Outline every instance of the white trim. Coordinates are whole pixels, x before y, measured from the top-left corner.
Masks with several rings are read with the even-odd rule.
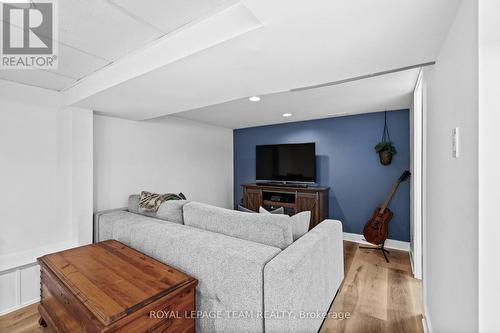
[[[385,243],[385,247],[388,248],[409,252],[410,247],[410,243],[408,242],[401,241],[397,240],[387,239]],[[367,242],[366,241],[363,235],[351,233],[343,232],[343,239],[347,241],[350,241],[362,244],[371,245],[373,245]]]
[[[429,333],[427,326],[426,321],[424,316],[422,316],[422,321],[421,319],[423,330],[424,333]]]
[[[424,314],[422,320],[423,327],[424,331],[424,333],[433,333],[431,322],[429,314],[427,310],[427,306],[424,305]]]
[[[40,298],[38,294],[29,295],[30,300],[22,302],[21,296],[23,292],[23,288],[28,287],[28,290],[34,290],[33,286],[38,285],[38,279],[30,278],[21,282],[21,277],[22,271],[38,265],[36,259],[39,257],[49,253],[57,252],[78,246],[76,242],[70,241],[62,243],[49,245],[26,251],[0,256],[0,276],[10,274],[14,274],[14,281],[6,287],[15,291],[12,299],[6,301],[6,304],[14,305],[8,308],[0,308],[0,315],[6,314],[32,304],[38,302]]]
[[[427,114],[428,110],[427,77],[430,69],[426,69],[422,71],[422,151],[422,196],[422,273],[422,291],[421,293],[424,310],[424,319],[428,333],[432,333],[432,329],[428,312],[427,305],[427,250],[427,206],[427,173],[426,169],[427,163]]]
[[[21,292],[22,288],[21,283],[21,270],[19,269],[15,271],[15,279],[14,283],[15,293],[15,303],[17,304],[21,304]]]
[[[414,277],[418,279],[422,279],[422,221],[423,217],[422,213],[423,209],[422,207],[423,195],[422,191],[423,187],[422,183],[423,165],[423,117],[424,99],[423,72],[421,68],[413,93],[413,105],[411,115],[411,169],[412,175],[411,180],[411,245],[411,255],[412,269]]]
[[[36,303],[40,301],[40,300],[39,296],[38,298],[23,303],[7,309],[5,310],[0,311],[0,316],[2,316],[11,312],[18,310],[22,308]]]
[[[21,296],[23,292],[23,287],[29,287],[29,290],[33,290],[34,285],[38,286],[38,279],[33,279],[25,280],[23,284],[21,279],[21,275],[23,270],[28,269],[35,266],[38,267],[38,263],[31,263],[33,264],[24,265],[15,269],[11,269],[0,273],[0,276],[10,274],[14,274],[14,279],[13,283],[6,288],[11,288],[15,291],[14,296],[11,300],[6,300],[6,304],[13,304],[13,306],[6,308],[0,308],[0,316],[17,310],[24,307],[32,304],[38,302],[40,298],[38,293],[34,295],[31,295],[32,299],[22,302]]]
[[[410,245],[409,256],[410,258],[411,270],[413,273],[413,277],[416,278],[415,274],[413,258],[414,254],[412,252],[411,247],[411,243]]]
[[[26,251],[14,253],[6,255],[0,256],[0,274],[4,273],[8,271],[16,270],[24,266],[31,265],[35,263],[37,258],[46,254],[62,251],[70,248],[78,246],[78,243],[72,241],[68,241],[62,243],[49,245],[40,247]]]

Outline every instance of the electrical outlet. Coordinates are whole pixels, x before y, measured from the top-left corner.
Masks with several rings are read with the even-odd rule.
[[[460,145],[459,144],[460,135],[459,134],[459,129],[457,126],[456,128],[452,129],[452,157],[455,158],[459,158],[460,155],[459,152]]]

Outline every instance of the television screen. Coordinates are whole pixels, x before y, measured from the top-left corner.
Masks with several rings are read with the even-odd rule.
[[[316,170],[315,143],[302,143],[300,144],[261,145],[256,146],[256,181],[282,181],[293,182],[316,183]]]

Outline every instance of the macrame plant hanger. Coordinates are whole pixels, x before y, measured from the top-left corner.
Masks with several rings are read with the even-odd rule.
[[[385,111],[384,114],[384,127],[382,136],[381,141],[381,143],[387,145],[392,146],[392,144],[389,132],[387,121],[387,111]],[[382,165],[390,165],[392,161],[393,151],[383,150],[379,151],[379,155],[380,161]]]
[[[384,126],[383,133],[382,137],[381,142],[391,142],[390,136],[387,124],[387,111],[385,111],[384,114]]]

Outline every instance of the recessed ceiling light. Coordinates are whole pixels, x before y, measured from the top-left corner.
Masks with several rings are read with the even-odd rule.
[[[290,113],[283,113],[282,116],[285,117],[290,117],[293,115]]]
[[[262,99],[258,96],[251,96],[250,98],[249,96],[249,101],[254,102],[258,102]]]

